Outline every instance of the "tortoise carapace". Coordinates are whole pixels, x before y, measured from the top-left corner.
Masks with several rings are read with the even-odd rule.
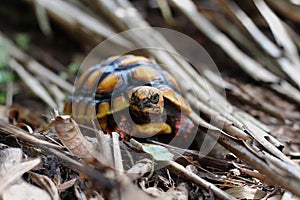
[[[173,137],[179,134],[187,134],[193,129],[194,125],[188,117],[191,111],[190,105],[182,96],[177,82],[169,73],[161,69],[157,64],[145,57],[129,55],[110,57],[101,63],[90,68],[82,74],[76,82],[74,95],[65,102],[64,113],[71,114],[76,119],[92,119],[96,118],[102,130],[109,133],[114,132],[120,133],[121,137],[131,136],[147,138],[156,135],[167,134]]]

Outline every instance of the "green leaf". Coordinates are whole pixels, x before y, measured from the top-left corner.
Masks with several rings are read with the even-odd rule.
[[[4,41],[0,43],[0,69],[2,69],[6,68],[8,63],[9,55],[7,47],[8,42],[6,41]]]
[[[29,43],[30,39],[28,34],[20,33],[15,36],[15,41],[17,45],[21,50],[26,51],[28,49],[29,45]]]
[[[5,70],[0,70],[0,84],[6,83],[10,81],[13,81],[14,79],[14,74],[12,72]]]
[[[149,144],[145,144],[147,145],[142,145],[142,148],[144,152],[148,153],[153,156],[153,158],[157,161],[169,161],[173,159],[174,155],[169,152],[167,148],[161,146]]]
[[[0,104],[5,104],[6,102],[6,92],[0,92]]]
[[[66,80],[68,77],[68,73],[64,72],[60,72],[59,75],[62,79]]]
[[[78,70],[80,66],[80,64],[78,63],[70,63],[68,66],[68,71],[73,74],[75,74]]]

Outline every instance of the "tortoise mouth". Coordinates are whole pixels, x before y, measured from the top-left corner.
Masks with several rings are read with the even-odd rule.
[[[130,109],[132,113],[140,113],[145,115],[152,114],[159,114],[163,113],[163,108],[161,106],[157,106],[149,105],[151,106],[137,105],[130,105]]]
[[[135,105],[131,105],[130,108],[130,113],[133,118],[134,121],[138,124],[148,123],[161,122],[162,120],[163,110],[162,108],[158,106],[144,107],[140,107]]]

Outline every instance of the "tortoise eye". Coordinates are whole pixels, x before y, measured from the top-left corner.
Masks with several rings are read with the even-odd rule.
[[[131,97],[131,100],[134,101],[138,101],[138,99],[136,95],[136,93],[133,93]]]
[[[151,102],[155,104],[157,104],[159,100],[159,94],[155,94],[151,96]]]

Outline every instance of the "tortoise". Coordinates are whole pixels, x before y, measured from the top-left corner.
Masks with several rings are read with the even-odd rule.
[[[73,117],[79,119],[93,119],[95,115],[102,130],[109,133],[114,132],[118,132],[122,138],[129,136],[145,138],[151,137],[157,135],[167,134],[173,136],[181,134],[187,134],[193,130],[194,126],[193,122],[188,117],[192,110],[188,102],[181,95],[179,86],[175,79],[166,71],[160,68],[160,66],[146,57],[129,55],[111,57],[97,65],[90,68],[81,75],[74,85],[76,89],[72,96],[65,102],[64,113],[68,114],[72,113]]]

